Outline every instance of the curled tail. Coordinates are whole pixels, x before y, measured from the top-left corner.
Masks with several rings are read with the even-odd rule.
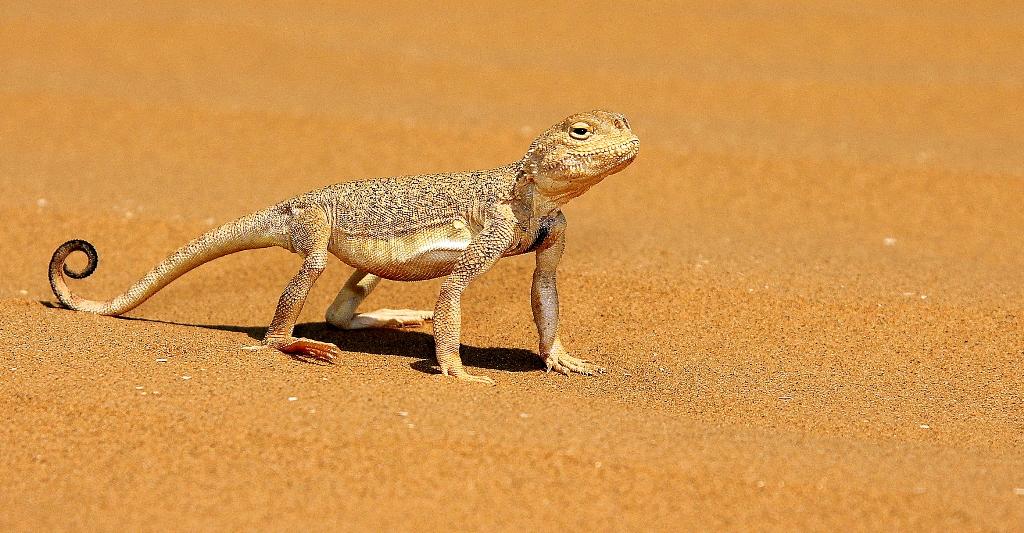
[[[108,301],[95,301],[82,298],[74,294],[68,286],[65,276],[75,279],[85,278],[93,273],[98,265],[98,255],[94,246],[85,240],[72,240],[64,243],[54,252],[49,265],[49,278],[52,290],[60,303],[69,309],[113,316],[125,313],[135,308],[168,284],[196,267],[222,256],[245,250],[277,246],[288,246],[288,238],[273,209],[245,216],[206,233],[179,249],[154,268],[125,292]],[[73,271],[64,263],[73,252],[84,252],[88,258],[88,265],[81,271]]]

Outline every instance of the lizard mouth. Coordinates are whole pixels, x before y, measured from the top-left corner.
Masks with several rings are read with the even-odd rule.
[[[563,179],[573,181],[581,180],[596,183],[596,181],[620,171],[630,164],[639,152],[639,140],[634,137],[626,141],[599,149],[585,152],[570,152],[567,158],[561,162],[563,169],[568,172]]]
[[[606,161],[606,168],[600,173],[604,176],[616,173],[620,171],[630,164],[635,158],[639,151],[639,139],[633,138],[628,141],[599,150],[579,154],[580,157],[594,163],[596,158],[606,159],[610,156],[612,161]]]
[[[639,139],[634,138],[625,142],[598,150],[587,152],[578,152],[575,154],[581,157],[590,158],[605,154],[612,154],[620,158],[628,156],[630,158],[635,157],[639,149]]]

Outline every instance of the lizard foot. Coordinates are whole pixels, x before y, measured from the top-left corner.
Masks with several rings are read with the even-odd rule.
[[[462,381],[478,383],[483,383],[489,385],[496,385],[496,382],[491,378],[484,376],[480,376],[469,374],[464,369],[452,370],[442,369],[442,374],[446,376],[450,376]]]
[[[267,346],[278,350],[286,354],[301,357],[307,357],[330,363],[334,362],[335,358],[341,356],[341,350],[333,344],[313,340],[304,338],[289,337],[281,339],[267,340]]]
[[[370,312],[357,314],[345,323],[330,322],[336,326],[348,330],[375,328],[402,328],[422,326],[425,322],[433,320],[433,311],[381,309]]]
[[[544,357],[547,372],[553,371],[569,376],[573,372],[590,376],[604,373],[606,369],[584,360],[573,357],[563,352],[564,353],[551,353]]]

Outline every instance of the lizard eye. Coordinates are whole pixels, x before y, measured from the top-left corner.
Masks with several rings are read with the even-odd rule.
[[[585,140],[592,135],[592,131],[590,125],[584,122],[576,122],[569,128],[569,133],[572,138],[579,140]]]

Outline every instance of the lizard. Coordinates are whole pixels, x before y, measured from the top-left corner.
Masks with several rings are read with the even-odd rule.
[[[595,364],[569,355],[558,334],[559,308],[555,273],[565,247],[566,220],[561,207],[607,177],[626,168],[639,153],[639,140],[622,114],[600,110],[571,115],[538,135],[518,161],[488,170],[379,178],[343,182],[320,188],[247,215],[209,231],[177,250],[123,293],[108,301],[89,300],[72,293],[65,278],[82,279],[92,274],[99,264],[96,248],[85,240],[71,240],[56,248],[49,265],[50,286],[61,305],[69,309],[111,316],[126,314],[183,274],[214,259],[240,251],[278,246],[300,255],[303,265],[284,289],[262,343],[249,349],[268,349],[332,363],[342,352],[335,344],[293,336],[294,326],[311,287],[326,268],[331,255],[355,269],[326,312],[327,323],[343,329],[417,326],[433,320],[436,358],[442,374],[467,381],[494,384],[494,379],[469,373],[460,360],[461,299],[469,284],[503,257],[535,253],[531,305],[539,340],[539,354],[548,371],[594,375],[605,371]],[[358,306],[381,280],[415,281],[445,277],[433,311],[389,310],[355,313]],[[72,270],[65,261],[74,252],[84,252],[89,262],[82,270]]]

